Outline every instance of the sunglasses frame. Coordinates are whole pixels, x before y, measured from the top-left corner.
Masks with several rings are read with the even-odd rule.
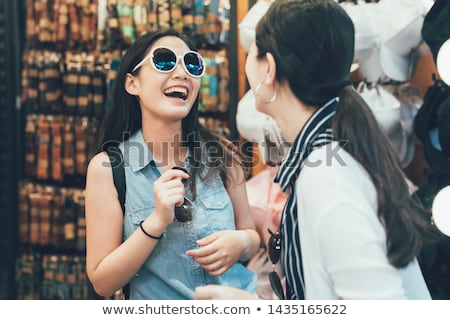
[[[192,202],[184,196],[184,201],[182,205],[180,206],[175,206],[174,210],[175,214],[175,218],[180,222],[182,223],[191,224],[193,220],[193,216],[194,206]],[[185,188],[189,188],[190,183],[190,179],[182,179],[182,182]],[[186,174],[190,174],[186,168],[182,167],[174,166],[176,167],[172,167],[172,169],[184,171]]]
[[[150,51],[150,54],[146,56],[132,69],[132,73],[142,66],[148,60],[154,69],[159,72],[164,73],[169,73],[174,71],[178,65],[178,64],[181,59],[182,63],[181,64],[186,73],[190,76],[194,78],[201,78],[205,74],[206,68],[205,61],[201,54],[195,51],[191,50],[186,51],[183,55],[177,55],[175,51],[169,47],[163,46],[159,46],[154,48]],[[153,59],[155,51],[159,49],[164,49],[169,51],[173,53],[176,58],[175,64],[173,68],[167,71],[158,69],[155,64]],[[186,55],[191,53],[195,54],[201,61],[203,66],[203,69],[200,75],[195,75],[190,72],[186,66],[184,59]]]

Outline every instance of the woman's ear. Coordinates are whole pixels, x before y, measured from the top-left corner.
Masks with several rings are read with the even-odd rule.
[[[275,83],[276,79],[276,64],[273,55],[269,52],[266,53],[267,67],[265,80],[265,84],[269,85],[273,85]]]
[[[125,85],[125,90],[131,95],[138,95],[138,86],[136,77],[135,77],[129,73],[126,74]]]

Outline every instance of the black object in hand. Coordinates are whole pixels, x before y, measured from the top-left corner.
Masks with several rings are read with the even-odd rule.
[[[192,222],[193,218],[194,205],[193,207],[193,205],[188,199],[184,198],[184,203],[180,206],[175,206],[175,218],[180,222],[184,223],[188,223]]]
[[[184,203],[180,206],[175,206],[175,217],[179,222],[186,223],[191,223],[193,219],[193,215],[194,207],[192,203],[192,202],[185,198],[184,199]],[[174,167],[171,169],[180,170],[188,174],[189,174],[186,168],[182,167]],[[189,183],[189,179],[182,179],[182,182],[185,188],[187,188]]]

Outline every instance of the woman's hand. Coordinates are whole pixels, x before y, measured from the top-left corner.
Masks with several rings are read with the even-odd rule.
[[[245,230],[227,230],[216,232],[196,242],[201,247],[197,249],[187,250],[186,255],[193,257],[195,261],[199,263],[211,276],[218,276],[222,274],[230,268],[235,263],[240,259],[245,247]]]
[[[207,285],[205,286],[195,287],[194,298],[200,300],[254,300],[259,298],[253,295],[246,291],[239,289],[231,287],[218,285]]]
[[[154,214],[156,214],[166,226],[173,222],[174,216],[174,209],[175,205],[182,205],[184,200],[185,190],[184,186],[181,180],[190,178],[188,174],[180,170],[171,169],[162,174],[153,184],[155,204],[155,209]]]

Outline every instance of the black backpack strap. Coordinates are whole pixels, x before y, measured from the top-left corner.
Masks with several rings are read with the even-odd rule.
[[[125,203],[126,185],[124,169],[123,156],[121,151],[117,145],[108,147],[106,151],[109,157],[111,163],[114,182],[119,198],[123,214],[125,213]]]
[[[126,184],[125,177],[123,156],[121,151],[117,145],[109,146],[106,151],[109,157],[111,164],[113,176],[114,184],[118,193],[119,199],[121,206],[123,214],[125,214],[125,204]],[[122,289],[125,299],[128,300],[130,292],[129,283],[127,283]]]

